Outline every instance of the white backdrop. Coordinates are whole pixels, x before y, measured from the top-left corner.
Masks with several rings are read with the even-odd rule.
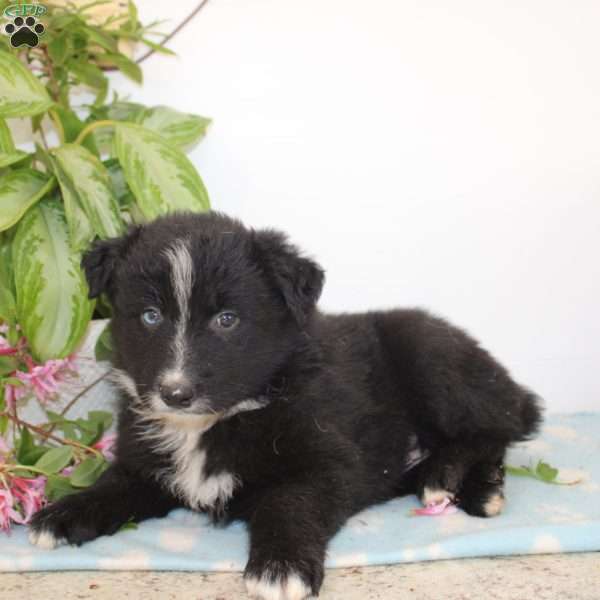
[[[525,383],[542,395],[551,411],[600,409],[600,50],[600,4],[594,1],[516,0],[498,3],[463,0],[400,1],[396,0],[213,0],[171,43],[179,58],[152,56],[144,65],[146,82],[142,89],[115,76],[116,89],[148,104],[164,104],[213,117],[213,128],[191,156],[206,182],[214,208],[236,215],[254,226],[271,225],[283,229],[326,267],[328,279],[321,306],[332,311],[420,305],[466,327]],[[138,0],[142,20],[169,18],[163,29],[168,32],[196,4],[196,0]]]

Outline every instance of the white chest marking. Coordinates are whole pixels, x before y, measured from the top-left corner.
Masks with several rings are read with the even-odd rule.
[[[143,428],[137,435],[150,442],[156,451],[169,457],[171,464],[169,468],[162,470],[156,474],[157,479],[168,487],[173,494],[181,499],[192,509],[221,508],[229,500],[241,482],[236,475],[228,472],[221,472],[215,475],[205,476],[206,451],[201,447],[201,436],[218,421],[229,418],[239,413],[263,408],[269,402],[264,399],[250,399],[240,402],[223,413],[214,414],[192,415],[183,413],[136,410]]]
[[[201,436],[205,430],[189,429],[166,422],[158,425],[150,436],[154,442],[154,448],[161,453],[169,454],[173,465],[169,469],[158,472],[156,477],[168,487],[173,494],[182,500],[192,509],[205,509],[223,506],[231,496],[239,483],[234,475],[224,472],[206,477],[205,473],[206,453],[200,446]]]

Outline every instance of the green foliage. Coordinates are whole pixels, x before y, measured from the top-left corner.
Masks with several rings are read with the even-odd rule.
[[[567,481],[561,481],[557,479],[559,473],[558,469],[543,461],[539,460],[535,466],[515,466],[505,465],[505,469],[507,473],[514,476],[527,477],[533,478],[549,484],[560,485],[574,485],[579,482],[579,480]]]
[[[118,159],[124,172],[125,178],[136,199],[138,207],[146,219],[152,219],[168,212],[187,210],[203,211],[209,208],[208,194],[200,177],[187,157],[176,147],[171,145],[160,135],[139,125],[127,123],[120,123],[115,126],[114,145]]]
[[[13,264],[17,295],[16,299],[18,321],[29,343],[33,356],[41,361],[69,355],[84,334],[92,312],[92,304],[87,298],[87,286],[80,266],[80,254],[70,247],[66,220],[63,207],[59,202],[46,198],[29,210],[19,223],[13,245]]]
[[[93,447],[112,425],[113,417],[111,413],[103,411],[90,411],[85,419],[81,418],[71,420],[60,414],[47,410],[49,421],[45,427],[33,427],[25,422],[19,429],[19,434],[15,444],[14,456],[15,462],[9,466],[12,475],[23,477],[35,477],[41,474],[47,477],[45,492],[49,500],[53,501],[92,485],[109,466],[105,456]],[[0,429],[2,434],[8,421],[4,415]],[[63,438],[56,438],[56,432],[62,432]]]
[[[110,361],[112,357],[113,348],[112,340],[109,327],[104,329],[104,330],[98,338],[95,348],[95,359],[98,361]]]
[[[74,454],[73,447],[66,445],[55,448],[53,448],[44,453],[36,462],[34,466],[38,469],[48,474],[55,474],[57,473],[69,465],[73,458]]]
[[[151,39],[153,26],[141,26],[135,4],[130,1],[123,14],[111,16],[100,25],[89,19],[93,1],[85,6],[50,7],[42,19],[46,30],[37,47],[22,46],[14,50],[7,42],[7,36],[0,36],[0,248],[0,321],[12,326],[7,335],[14,342],[18,322],[37,360],[67,356],[74,351],[86,330],[94,306],[87,298],[87,287],[79,266],[82,253],[94,239],[120,235],[129,224],[143,221],[176,210],[209,211],[209,198],[200,176],[182,151],[202,139],[211,120],[164,106],[147,106],[115,97],[107,103],[109,84],[106,69],[116,69],[140,85],[144,79],[139,65],[120,50],[120,40],[138,42],[166,55],[173,53]],[[35,151],[27,152],[16,147],[6,119],[30,118]],[[92,440],[104,426],[93,425],[87,430],[74,423],[61,423],[65,433],[77,433],[78,439]],[[0,378],[10,374],[11,361],[2,357]],[[92,100],[81,103],[80,85],[87,89]],[[102,339],[104,357],[110,353],[107,334]],[[54,481],[57,495],[66,490],[60,479]],[[59,139],[58,146],[48,147],[49,139]],[[57,136],[48,135],[53,128]]]

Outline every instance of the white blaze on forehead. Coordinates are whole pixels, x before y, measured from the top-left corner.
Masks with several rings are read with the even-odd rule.
[[[170,279],[173,292],[178,308],[179,314],[176,324],[176,331],[173,346],[175,361],[174,365],[163,375],[163,384],[185,380],[184,371],[186,348],[185,336],[187,323],[190,318],[190,303],[194,278],[193,263],[187,240],[176,240],[164,253],[170,264]]]

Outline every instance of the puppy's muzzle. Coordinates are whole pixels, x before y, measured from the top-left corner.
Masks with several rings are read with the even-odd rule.
[[[194,398],[194,390],[192,386],[182,383],[177,383],[175,384],[164,384],[160,385],[159,390],[161,398],[169,407],[176,408],[186,408],[190,407]]]

